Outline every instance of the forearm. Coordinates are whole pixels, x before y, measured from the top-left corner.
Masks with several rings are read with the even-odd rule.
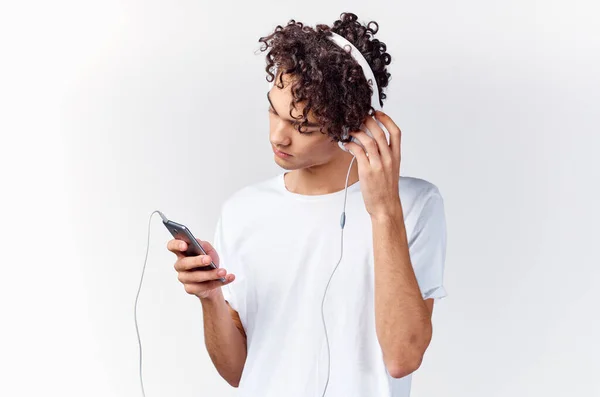
[[[372,222],[375,270],[375,307],[376,331],[386,365],[391,375],[398,378],[407,375],[419,367],[424,353],[431,339],[431,324],[429,312],[422,297],[411,263],[402,208],[399,201],[397,206],[391,206],[389,211],[385,214],[371,218]]]
[[[200,299],[202,304],[205,342],[206,347],[213,363],[221,376],[232,386],[237,387],[241,378],[242,371],[245,363],[247,352],[246,339],[235,325],[234,321],[231,317],[227,303],[225,301],[221,292],[219,292],[216,297],[208,299]]]

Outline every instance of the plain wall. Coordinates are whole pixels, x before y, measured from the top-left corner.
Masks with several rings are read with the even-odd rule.
[[[204,347],[200,301],[184,292],[173,268],[174,256],[165,249],[170,236],[152,211],[159,209],[172,219],[187,224],[198,237],[211,240],[221,203],[236,190],[279,173],[269,145],[264,54],[260,54],[258,39],[292,18],[310,25],[334,22],[344,10],[356,13],[362,22],[379,21],[379,33],[393,59],[385,110],[403,130],[401,174],[426,179],[437,185],[445,199],[448,233],[445,281],[449,296],[435,305],[434,336],[421,368],[414,375],[412,396],[514,397],[600,394],[598,280],[600,276],[598,124],[600,52],[597,2],[520,1],[493,2],[469,1],[389,2],[328,1],[281,2],[105,1],[13,2],[0,5],[0,121],[3,219],[0,288],[0,396],[140,396],[137,342],[133,314],[135,299],[149,238],[148,260],[138,307],[146,396],[234,396],[234,390],[217,374]]]

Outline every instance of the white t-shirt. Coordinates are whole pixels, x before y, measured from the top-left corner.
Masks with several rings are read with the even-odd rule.
[[[238,397],[321,397],[327,376],[327,348],[321,313],[322,298],[329,278],[340,257],[341,249],[340,217],[343,209],[344,190],[324,195],[302,195],[286,190],[283,173],[237,191],[223,203],[216,229],[214,245],[220,257],[220,266],[237,277],[234,282],[222,288],[225,298],[238,313],[247,335],[247,357],[238,390]],[[411,375],[398,379],[391,377],[386,369],[376,334],[374,307],[374,264],[371,221],[364,204],[359,181],[348,187],[345,226],[343,234],[343,257],[332,279],[325,299],[324,312],[331,354],[330,375],[326,397],[408,397],[410,392]],[[422,179],[400,176],[399,191],[405,219],[411,260],[423,298],[444,298],[443,275],[446,246],[446,229],[443,200],[436,186]]]

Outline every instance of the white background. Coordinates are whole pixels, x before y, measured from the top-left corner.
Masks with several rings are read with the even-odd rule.
[[[235,190],[278,173],[269,145],[264,54],[260,54],[257,39],[293,18],[311,25],[334,22],[344,10],[356,13],[363,23],[375,19],[393,60],[386,110],[403,131],[402,174],[427,179],[438,186],[445,200],[448,226],[448,246],[445,281],[450,295],[435,306],[433,341],[413,381],[413,396],[571,396],[600,394],[598,294],[600,272],[599,235],[599,160],[600,46],[597,1],[457,1],[397,2],[319,1],[285,2],[107,1],[3,2],[0,8],[0,107],[2,208],[0,298],[0,396],[141,396],[138,373],[138,348],[132,311],[145,255],[150,212],[158,208],[173,220],[187,224],[198,237],[211,240],[220,205]],[[148,260],[138,313],[144,358],[146,396],[234,396],[234,391],[217,374],[204,347],[201,308],[196,298],[187,295],[175,277],[174,256],[165,249],[170,236],[156,214],[152,219]]]

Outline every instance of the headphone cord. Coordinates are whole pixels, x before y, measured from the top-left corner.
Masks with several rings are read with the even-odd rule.
[[[328,366],[327,377],[324,389],[322,395],[324,397],[328,386],[330,375],[330,349],[327,330],[326,324],[324,316],[324,303],[326,294],[333,276],[342,260],[343,254],[343,235],[345,223],[346,216],[345,215],[345,210],[347,199],[347,192],[349,176],[353,163],[356,158],[357,157],[353,157],[350,163],[347,174],[346,178],[345,187],[344,204],[342,213],[340,221],[341,231],[341,248],[340,257],[332,273],[331,274],[325,289],[321,305],[321,313],[323,325],[324,328],[328,355]]]
[[[136,296],[134,308],[134,317],[135,325],[139,348],[139,373],[142,396],[145,397],[145,393],[142,374],[142,347],[140,338],[138,325],[137,318],[137,307],[139,296],[141,289],[148,256],[149,247],[150,239],[150,229],[152,216],[156,213],[160,213],[157,209],[150,214],[148,226],[148,232],[146,253],[143,266],[140,282]]]

